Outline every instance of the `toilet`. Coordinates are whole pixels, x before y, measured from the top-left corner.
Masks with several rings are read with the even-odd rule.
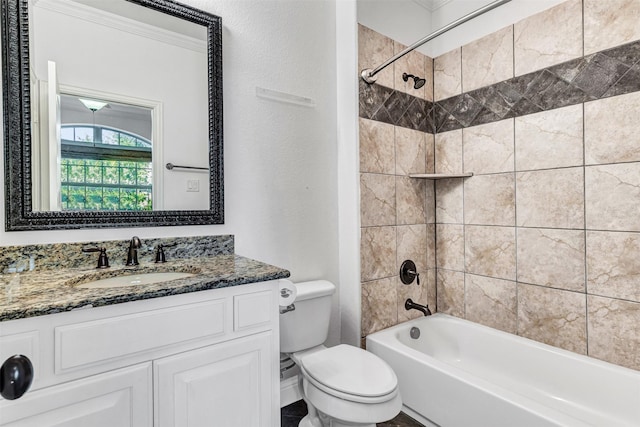
[[[300,421],[299,427],[375,427],[376,423],[393,419],[400,411],[402,404],[396,375],[388,364],[373,354],[359,348],[343,344],[328,348],[323,345],[328,333],[331,310],[332,296],[336,288],[331,282],[320,280],[288,285],[295,286],[297,294],[294,301],[294,309],[280,313],[280,351],[287,354],[300,369],[299,382],[299,389],[308,408],[308,415]]]

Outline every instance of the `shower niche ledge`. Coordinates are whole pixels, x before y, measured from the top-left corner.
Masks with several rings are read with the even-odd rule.
[[[461,178],[465,178],[472,177],[474,173],[461,173],[459,174],[409,174],[408,176],[411,178],[424,179],[437,180],[442,179]]]

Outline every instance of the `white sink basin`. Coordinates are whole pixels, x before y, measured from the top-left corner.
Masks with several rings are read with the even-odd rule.
[[[119,276],[87,282],[77,286],[79,288],[84,288],[93,289],[102,288],[125,287],[150,284],[175,280],[194,276],[195,274],[191,273],[175,272],[160,272],[158,273],[146,273],[126,275]]]

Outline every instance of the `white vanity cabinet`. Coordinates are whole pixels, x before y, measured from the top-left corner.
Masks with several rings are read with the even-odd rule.
[[[216,426],[271,426],[270,412],[270,399],[264,399],[272,393],[269,376],[269,363],[273,363],[269,356],[271,337],[269,331],[257,335],[243,338],[168,357],[154,362],[155,415],[158,427],[182,426],[187,427]]]
[[[47,388],[37,391],[27,393],[21,398],[10,402],[0,401],[0,422],[2,426],[21,427],[132,427],[153,425],[152,408],[151,363],[145,363]]]
[[[51,315],[0,322],[0,363],[13,354],[22,354],[30,358],[34,367],[34,381],[29,391],[21,398],[11,401],[0,398],[0,426],[66,426],[99,427],[103,426],[164,427],[256,427],[279,426],[279,352],[277,280],[79,310]]]

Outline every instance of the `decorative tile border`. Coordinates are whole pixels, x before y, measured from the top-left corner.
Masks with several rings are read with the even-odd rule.
[[[640,40],[520,76],[433,103],[378,85],[369,85],[360,81],[360,117],[375,120],[429,133],[439,133],[488,123],[632,92],[640,91]]]
[[[359,113],[360,117],[420,131],[430,133],[435,133],[433,126],[434,121],[433,117],[434,104],[423,99],[377,84],[368,84],[360,79],[359,96]]]

